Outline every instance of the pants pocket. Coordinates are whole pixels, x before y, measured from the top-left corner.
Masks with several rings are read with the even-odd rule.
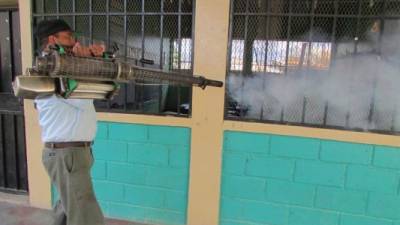
[[[72,172],[75,173],[79,173],[83,171],[89,171],[92,165],[93,159],[89,148],[78,148],[80,149],[75,149],[71,152],[73,152],[73,159],[74,163]]]
[[[67,151],[64,151],[62,155],[62,159],[61,161],[63,162],[65,170],[69,173],[72,173],[74,169],[75,165],[75,160],[74,153],[75,152],[66,150]]]
[[[57,153],[50,149],[43,149],[42,154],[42,164],[44,165],[45,169],[50,176],[51,172],[53,169],[56,162],[57,155],[55,154]]]
[[[90,149],[91,160],[90,165],[90,169],[92,167],[95,161],[93,153],[93,151],[92,147],[88,148]]]

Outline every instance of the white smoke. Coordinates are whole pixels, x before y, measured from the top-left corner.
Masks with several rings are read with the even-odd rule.
[[[325,71],[316,71],[299,68],[289,71],[286,75],[280,74],[268,74],[262,73],[244,76],[237,73],[231,73],[227,81],[229,95],[241,105],[248,107],[245,117],[249,119],[259,119],[273,121],[280,121],[344,127],[355,129],[391,131],[400,131],[400,46],[400,31],[397,21],[385,23],[385,29],[390,29],[385,34],[380,43],[375,33],[371,33],[367,41],[358,43],[358,54],[348,54],[354,50],[354,42],[343,43],[338,45],[338,49],[336,57],[329,69]],[[377,54],[372,51],[380,44],[381,54]]]

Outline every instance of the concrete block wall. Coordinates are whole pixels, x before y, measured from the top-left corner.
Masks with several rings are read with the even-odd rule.
[[[223,159],[223,167],[222,171],[220,224],[226,225],[249,224],[290,225],[400,225],[400,149],[382,146],[341,142],[317,139],[241,132],[225,131],[224,136]]]
[[[106,216],[142,222],[160,224],[186,224],[186,219],[190,149],[190,129],[188,128],[132,124],[99,122],[97,135],[93,149],[95,161],[92,172],[94,187],[97,197]]]

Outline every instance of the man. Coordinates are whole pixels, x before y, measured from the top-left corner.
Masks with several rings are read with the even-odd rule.
[[[39,114],[39,122],[42,129],[42,140],[46,146],[43,151],[42,160],[45,168],[52,182],[55,186],[59,194],[60,198],[53,209],[54,213],[54,220],[53,225],[104,225],[104,218],[98,203],[95,197],[92,185],[90,170],[93,163],[93,158],[91,150],[91,145],[96,133],[96,115],[92,99],[64,99],[55,95],[34,100]],[[36,28],[35,35],[39,40],[41,44],[41,54],[47,54],[50,49],[62,49],[66,54],[70,54],[78,56],[101,56],[104,51],[104,47],[100,46],[92,46],[88,47],[82,46],[74,40],[72,29],[62,20],[48,20],[40,22]]]

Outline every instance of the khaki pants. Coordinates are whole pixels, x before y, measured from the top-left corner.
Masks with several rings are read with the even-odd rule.
[[[93,189],[90,172],[93,163],[93,159],[90,147],[85,148],[81,147],[76,147],[72,148],[56,149],[46,148],[43,150],[42,161],[52,182],[56,187],[60,197],[53,209],[54,213],[54,220],[53,225],[104,225],[104,218],[95,196]]]

